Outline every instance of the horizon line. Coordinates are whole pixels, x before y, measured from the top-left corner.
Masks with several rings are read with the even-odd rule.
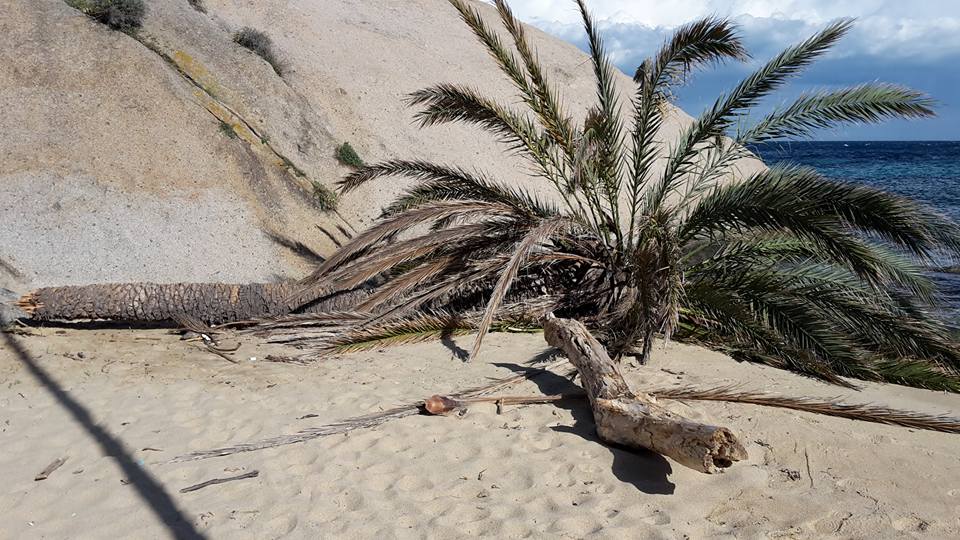
[[[750,143],[753,145],[776,144],[783,144],[788,143],[792,144],[813,143],[876,143],[880,142],[887,143],[960,143],[960,140],[936,139],[843,139],[821,140],[802,140],[778,139],[759,143]]]

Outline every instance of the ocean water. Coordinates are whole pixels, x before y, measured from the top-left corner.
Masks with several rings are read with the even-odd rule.
[[[762,145],[752,149],[768,164],[788,162],[809,166],[830,178],[874,186],[921,201],[955,220],[960,222],[960,141],[946,142],[919,141],[909,142],[878,141],[874,142],[788,142]],[[960,269],[954,268],[949,271],[931,271],[931,275],[938,285],[945,302],[945,315],[954,324],[960,324]]]

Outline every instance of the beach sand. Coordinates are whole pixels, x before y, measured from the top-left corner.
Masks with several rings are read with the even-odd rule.
[[[210,538],[455,538],[459,537],[670,538],[944,538],[960,536],[960,437],[746,405],[671,401],[669,406],[689,417],[730,427],[746,445],[751,457],[718,475],[703,475],[655,455],[613,448],[596,440],[589,410],[581,401],[507,408],[499,415],[493,405],[474,405],[463,417],[410,416],[375,427],[287,446],[197,461],[166,463],[177,455],[282,435],[507,377],[547,354],[541,335],[491,334],[479,361],[464,364],[454,351],[470,346],[470,337],[345,355],[307,366],[266,362],[263,356],[292,351],[244,337],[235,365],[161,330],[88,330],[43,328],[38,336],[3,336],[0,363],[0,538],[162,538],[198,534]],[[683,384],[707,386],[742,382],[747,388],[798,396],[846,395],[848,399],[960,416],[960,396],[892,386],[866,385],[862,392],[846,391],[774,369],[741,363],[698,347],[672,343],[656,352],[650,366],[625,365],[628,381],[637,389]],[[545,374],[503,392],[510,395],[535,395],[575,388],[559,374]],[[180,494],[184,486],[254,471],[260,475]],[[58,457],[68,461],[43,481],[33,478]]]

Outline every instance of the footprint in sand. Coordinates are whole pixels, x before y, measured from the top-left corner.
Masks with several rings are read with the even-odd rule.
[[[893,521],[892,525],[896,530],[904,532],[924,532],[930,527],[931,523],[916,516],[907,516]]]
[[[827,517],[819,520],[814,523],[813,526],[817,533],[823,535],[840,533],[847,521],[851,519],[854,515],[849,512],[833,512]]]
[[[642,518],[642,521],[647,524],[660,526],[670,524],[671,520],[670,516],[663,512],[656,509],[653,514]]]
[[[401,492],[407,492],[420,491],[427,492],[433,489],[434,485],[430,480],[417,475],[404,475],[395,482],[391,487]]]
[[[281,536],[292,533],[298,527],[298,519],[294,516],[279,516],[271,519],[264,524],[266,530],[279,531]]]

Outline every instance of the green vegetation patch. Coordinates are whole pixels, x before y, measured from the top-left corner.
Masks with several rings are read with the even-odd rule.
[[[220,120],[219,124],[219,129],[221,133],[232,139],[236,139],[237,135],[235,131],[232,126],[228,123]]]
[[[114,29],[128,33],[134,32],[140,28],[146,13],[146,7],[143,0],[64,0],[68,5],[79,10],[93,19]]]
[[[336,210],[338,202],[338,195],[315,180],[312,181],[314,192],[314,198],[318,207],[326,211]]]
[[[271,38],[261,31],[249,27],[245,27],[233,34],[233,41],[246,48],[259,56],[269,63],[277,74],[282,76],[285,68],[284,64],[274,50]]]
[[[363,167],[365,163],[359,156],[349,142],[345,142],[336,148],[336,157],[341,164],[357,168]]]

